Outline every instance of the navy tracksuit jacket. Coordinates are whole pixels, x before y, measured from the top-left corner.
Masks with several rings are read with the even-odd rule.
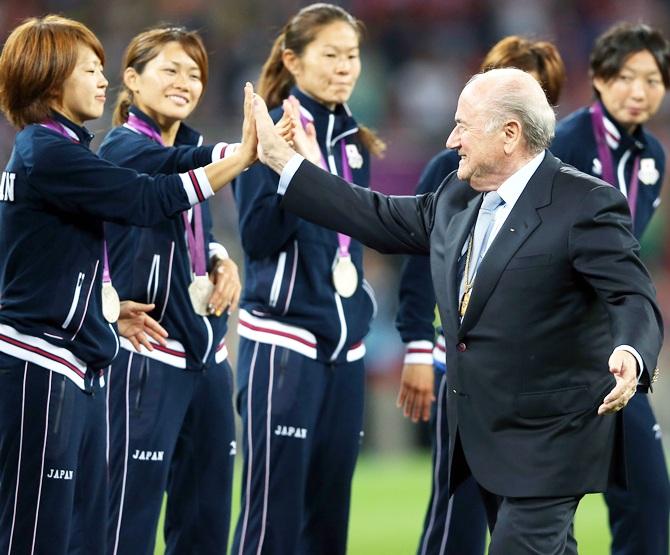
[[[168,332],[167,346],[153,345],[155,350],[138,355],[130,343],[122,339],[122,353],[112,365],[109,378],[111,509],[108,540],[109,554],[140,555],[153,551],[156,529],[165,490],[168,495],[165,530],[166,553],[185,553],[198,546],[199,553],[217,555],[226,551],[228,538],[232,477],[235,449],[234,417],[232,403],[232,373],[228,363],[224,337],[227,330],[227,316],[199,316],[193,309],[188,293],[192,277],[191,263],[182,213],[150,227],[141,228],[112,224],[105,225],[113,281],[122,298],[157,305],[151,314]],[[109,131],[100,148],[100,156],[119,165],[152,175],[186,172],[220,159],[226,151],[226,143],[203,146],[200,134],[181,122],[173,146],[164,146],[126,124]],[[204,236],[202,245],[206,258],[228,255],[211,235],[212,220],[208,205],[201,203]],[[156,123],[134,105],[129,111],[159,133]]]
[[[359,447],[362,424],[364,387],[363,344],[375,308],[371,289],[363,279],[362,245],[352,240],[349,250],[358,274],[358,287],[352,297],[344,298],[335,292],[331,275],[338,249],[338,233],[305,221],[280,209],[281,198],[277,193],[278,175],[259,163],[235,179],[234,190],[239,213],[240,235],[245,254],[245,281],[239,320],[238,407],[244,423],[244,464],[241,513],[236,529],[233,554],[345,554],[351,481]],[[368,186],[370,157],[358,138],[358,127],[345,105],[338,105],[332,111],[295,88],[291,91],[300,99],[304,117],[313,121],[326,166],[332,172],[343,175],[343,151],[345,147],[355,184]],[[275,122],[282,116],[280,107],[270,112]]]
[[[613,487],[605,493],[612,535],[612,555],[666,555],[669,549],[670,485],[661,438],[661,432],[646,394],[638,392],[629,402],[623,412],[628,484],[628,490]],[[635,157],[639,157],[638,190],[635,207],[632,211],[634,233],[637,239],[642,237],[660,201],[660,194],[665,172],[665,154],[657,139],[640,126],[631,135],[611,117],[602,105],[606,139],[611,153],[617,187],[628,197]],[[602,177],[602,162],[599,158],[589,108],[585,107],[569,115],[558,124],[551,151],[563,161],[590,175]]]
[[[103,220],[151,226],[184,210],[213,194],[202,169],[190,174],[149,177],[102,160],[89,150],[90,132],[57,113],[51,116],[60,132],[38,124],[28,125],[16,135],[15,145],[0,184],[0,552],[63,554],[72,551],[104,554],[107,496],[105,415],[104,370],[120,350],[115,326],[103,320],[101,305],[103,262]]]

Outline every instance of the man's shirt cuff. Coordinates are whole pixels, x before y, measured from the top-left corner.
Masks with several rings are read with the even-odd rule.
[[[277,191],[279,195],[284,195],[294,175],[305,158],[299,154],[295,153],[287,163],[281,173]]]
[[[637,375],[639,379],[644,369],[643,361],[637,350],[632,347],[628,345],[621,345],[616,347],[613,352],[615,352],[623,350],[628,352],[634,356],[638,364],[638,373]]]

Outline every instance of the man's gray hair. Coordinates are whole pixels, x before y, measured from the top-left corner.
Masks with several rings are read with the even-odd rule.
[[[508,119],[517,119],[520,123],[523,136],[531,153],[536,154],[548,148],[554,136],[556,119],[554,110],[549,103],[544,92],[532,76],[520,70],[511,68],[493,70],[473,76],[468,83],[478,80],[485,76],[494,77],[495,73],[504,73],[509,78],[496,80],[494,91],[490,91],[486,101],[488,105],[488,112],[485,131],[490,132],[501,127]],[[530,80],[525,79],[526,74]]]

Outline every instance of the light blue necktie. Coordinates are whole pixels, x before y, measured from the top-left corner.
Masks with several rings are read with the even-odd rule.
[[[470,260],[468,278],[469,283],[473,279],[484,256],[487,243],[494,224],[494,215],[497,208],[505,202],[496,191],[491,191],[485,195],[481,206],[478,215],[474,230],[472,250]]]

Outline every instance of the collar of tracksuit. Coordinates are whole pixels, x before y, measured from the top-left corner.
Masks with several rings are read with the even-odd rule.
[[[203,139],[201,134],[181,121],[175,139],[175,146],[182,145],[200,146]],[[159,135],[161,132],[160,128],[153,118],[152,118],[136,106],[132,105],[128,111],[152,127]]]

